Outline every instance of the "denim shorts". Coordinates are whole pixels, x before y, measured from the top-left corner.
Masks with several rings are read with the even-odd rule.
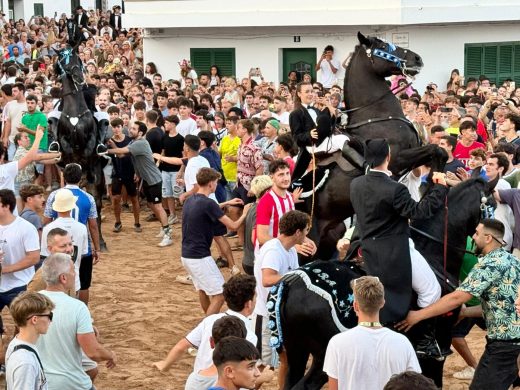
[[[226,200],[228,201],[232,199],[233,199],[233,192],[236,187],[236,182],[234,182],[228,181],[225,187],[226,195]]]
[[[44,173],[44,169],[45,165],[42,163],[36,163],[35,166],[36,166],[36,170],[39,175],[41,175]],[[47,153],[47,150],[43,149],[38,149],[38,154]]]
[[[169,172],[163,171],[161,172],[162,176],[162,197],[165,198],[170,198],[174,197],[174,194],[173,189],[176,184],[176,180],[177,174],[179,172]]]

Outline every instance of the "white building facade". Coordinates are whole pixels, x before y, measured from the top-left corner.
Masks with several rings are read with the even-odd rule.
[[[421,92],[427,83],[432,81],[444,88],[452,69],[456,68],[468,78],[485,74],[496,82],[512,77],[520,84],[520,2],[516,0],[408,0],[365,0],[361,2],[342,0],[328,0],[322,3],[311,0],[266,0],[259,2],[236,0],[194,0],[146,1],[126,0],[123,22],[126,27],[140,27],[145,29],[144,50],[144,62],[154,62],[164,78],[179,78],[179,60],[190,59],[198,73],[208,72],[211,65],[217,64],[224,74],[240,78],[248,75],[250,68],[260,67],[266,80],[277,82],[285,80],[289,70],[308,71],[315,77],[315,65],[325,46],[331,44],[335,49],[335,57],[342,62],[357,44],[356,33],[360,31],[367,35],[374,35],[414,51],[422,56],[425,66],[414,84]],[[338,83],[343,84],[343,70],[338,75]]]

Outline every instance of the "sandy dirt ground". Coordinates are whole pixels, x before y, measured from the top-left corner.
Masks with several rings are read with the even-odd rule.
[[[123,213],[123,230],[119,233],[111,232],[114,221],[110,207],[105,207],[106,219],[102,229],[110,252],[103,253],[102,260],[95,267],[91,296],[90,309],[104,345],[116,352],[118,358],[117,367],[110,371],[100,364],[100,373],[95,383],[97,390],[182,390],[186,379],[190,372],[194,358],[187,354],[166,374],[161,374],[150,364],[163,358],[174,344],[191,330],[202,318],[198,297],[192,286],[175,283],[175,277],[184,273],[180,260],[180,250],[181,230],[180,225],[174,225],[174,245],[167,248],[158,248],[157,243],[161,240],[154,237],[159,231],[159,222],[142,222],[143,233],[133,233],[133,218],[131,213]],[[455,380],[451,375],[465,366],[461,357],[455,353],[448,358],[445,367],[445,389],[456,390],[468,389],[469,381]],[[485,344],[485,333],[475,328],[467,339],[474,354],[479,358]],[[5,309],[2,314],[12,334],[12,323]],[[275,380],[264,388],[270,390],[278,389]],[[234,252],[238,261],[242,258],[240,252]],[[229,270],[224,270],[225,278],[229,277]]]

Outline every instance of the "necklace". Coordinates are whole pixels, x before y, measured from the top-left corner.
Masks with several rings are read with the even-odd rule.
[[[372,328],[375,327],[382,327],[382,324],[379,322],[359,322],[358,325],[360,326]]]

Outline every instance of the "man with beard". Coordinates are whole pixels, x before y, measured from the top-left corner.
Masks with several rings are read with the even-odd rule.
[[[162,205],[162,176],[152,157],[152,151],[149,144],[146,140],[147,127],[144,123],[136,121],[132,125],[129,131],[129,135],[133,140],[129,145],[121,148],[116,147],[115,143],[111,140],[107,141],[111,149],[108,149],[107,153],[120,155],[129,154],[131,155],[134,168],[136,173],[143,181],[143,190],[150,208],[161,223],[162,229],[164,234],[161,241],[157,246],[164,247],[169,246],[173,244],[172,237],[172,230],[168,224],[168,217]]]
[[[269,165],[269,174],[273,182],[273,186],[260,200],[257,207],[256,228],[255,252],[256,257],[261,246],[273,238],[278,237],[279,231],[279,221],[284,214],[295,209],[294,202],[291,194],[287,191],[291,183],[290,169],[288,163],[280,159],[272,161]],[[317,248],[313,241],[306,237],[304,244],[295,246],[296,250],[303,255],[310,256],[314,254]]]
[[[437,302],[419,311],[410,311],[406,319],[398,324],[398,328],[406,331],[419,322],[448,312],[462,305],[473,297],[479,297],[482,304],[482,309],[487,327],[487,344],[476,370],[470,388],[471,390],[492,389],[508,389],[518,376],[516,360],[520,352],[520,316],[515,310],[515,301],[517,294],[517,288],[520,284],[520,262],[517,258],[503,249],[504,226],[499,220],[483,219],[477,227],[473,239],[475,243],[477,254],[483,255],[465,279],[454,292],[444,296]]]

